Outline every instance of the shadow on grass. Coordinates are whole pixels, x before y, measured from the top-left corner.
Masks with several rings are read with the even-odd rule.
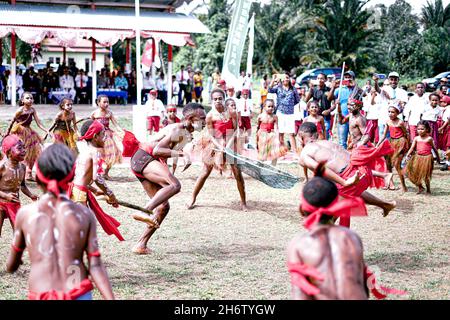
[[[427,259],[428,252],[424,251],[405,251],[403,252],[376,252],[365,256],[365,261],[368,266],[373,265],[379,266],[382,271],[397,272],[406,272],[412,270],[418,270],[428,268],[437,268],[446,267],[450,265],[448,261],[446,262]]]

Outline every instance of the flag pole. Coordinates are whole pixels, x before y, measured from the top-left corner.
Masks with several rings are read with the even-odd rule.
[[[341,78],[339,84],[337,102],[341,103],[340,102],[340,98],[342,86],[342,82],[344,75],[345,66],[345,62],[344,60],[342,67],[341,74]],[[336,111],[333,123],[333,130],[331,131],[334,131],[333,136],[337,136],[339,134],[335,134],[339,131],[337,131],[338,120],[337,109]]]
[[[143,85],[142,81],[143,81],[142,77],[141,66],[141,51],[140,28],[140,2],[139,0],[135,0],[135,9],[136,23],[135,27],[136,39],[136,70],[137,84],[136,82],[137,88],[136,87],[137,93],[137,99],[136,103],[139,107],[141,104],[141,90]]]

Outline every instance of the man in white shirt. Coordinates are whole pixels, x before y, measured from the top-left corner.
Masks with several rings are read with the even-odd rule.
[[[66,66],[63,71],[63,75],[61,76],[59,80],[60,84],[60,88],[70,94],[72,100],[74,100],[76,95],[76,93],[74,79],[69,73],[69,70]]]
[[[168,104],[172,104],[177,105],[178,97],[180,91],[180,87],[175,75],[173,75],[172,78],[172,101]]]
[[[405,122],[409,123],[408,124],[409,130],[409,135],[412,142],[417,135],[417,125],[420,120],[425,109],[429,102],[427,97],[424,95],[425,87],[423,83],[420,82],[416,84],[415,94],[410,99],[406,105],[403,112]]]
[[[148,131],[151,136],[155,132],[159,132],[161,118],[164,119],[166,114],[165,108],[161,100],[157,99],[157,90],[150,90],[149,98],[145,105],[146,109],[146,113],[148,122]]]
[[[189,75],[188,71],[185,70],[184,65],[182,65],[176,75],[176,79],[178,82],[180,89],[178,93],[178,106],[182,106],[184,98],[186,95],[186,87],[188,83],[187,81],[189,80]]]
[[[363,111],[365,112],[366,124],[366,130],[362,134],[369,136],[369,141],[374,142],[377,140],[378,136],[377,132],[378,128],[378,124],[380,104],[376,102],[377,93],[375,88],[371,88],[370,93],[363,98]]]
[[[237,104],[238,99],[237,99],[234,86],[233,85],[229,85],[226,89],[226,99],[230,99],[229,98],[233,99],[236,103]]]
[[[391,72],[388,76],[389,85],[385,86],[381,89],[379,88],[378,83],[378,77],[376,74],[372,77],[375,82],[375,88],[379,94],[381,90],[385,91],[387,99],[396,101],[401,108],[402,113],[403,109],[408,101],[408,95],[406,91],[398,87],[399,79],[399,74],[396,72]],[[399,118],[402,119],[401,112]]]
[[[247,148],[253,148],[249,143],[249,139],[251,135],[251,120],[253,116],[252,111],[253,113],[253,108],[252,101],[249,97],[249,89],[243,89],[241,93],[241,98],[237,102],[237,109],[240,119],[239,128],[246,135],[245,139],[245,143],[247,143]]]
[[[378,125],[379,137],[383,136],[385,125],[389,118],[388,110],[389,108],[389,99],[386,92],[383,88],[387,88],[389,85],[389,81],[390,80],[386,79],[383,84],[382,88],[383,89],[378,92],[377,90],[376,97],[375,96],[374,101],[378,106]],[[379,87],[376,83],[375,88]],[[388,134],[389,136],[389,132],[388,130]]]
[[[20,69],[17,69],[16,74],[16,89],[20,99],[24,91],[23,86],[23,80]],[[13,77],[12,79],[11,73],[9,77],[8,76],[7,87],[7,100],[10,101],[11,101],[12,97],[12,83]]]
[[[88,88],[87,89],[88,77],[84,74],[84,70],[82,69],[81,68],[78,72],[78,74],[75,78],[76,93],[81,103],[82,101],[83,96],[82,94],[83,92],[86,93],[86,97],[83,98],[87,98],[87,94]]]
[[[145,103],[149,97],[147,96],[151,90],[156,88],[156,85],[154,80],[151,76],[150,72],[146,72],[144,76],[143,77],[143,86],[141,92],[142,99],[142,103],[146,104]]]

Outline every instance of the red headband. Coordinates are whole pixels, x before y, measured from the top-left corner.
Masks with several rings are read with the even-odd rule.
[[[20,138],[16,135],[9,135],[5,137],[2,142],[2,150],[5,155],[14,145],[16,145],[20,140]]]
[[[38,178],[42,183],[46,184],[47,190],[51,192],[57,196],[59,196],[60,192],[60,188],[65,191],[67,191],[69,186],[69,182],[73,179],[75,172],[75,162],[72,168],[72,169],[67,176],[63,179],[59,181],[55,179],[50,179],[44,176],[40,169],[38,165],[36,167],[36,173]]]
[[[318,223],[323,214],[325,214],[337,217],[363,216],[367,216],[367,210],[364,202],[361,198],[357,197],[347,198],[340,201],[338,196],[331,204],[326,207],[316,207],[307,202],[301,194],[301,205],[302,210],[309,212],[311,214],[305,219],[304,224],[305,228],[309,230],[316,224]]]
[[[104,128],[104,127],[99,121],[95,120],[90,126],[86,133],[82,136],[77,139],[80,140],[91,140],[95,134],[97,134],[103,130]]]
[[[177,108],[175,107],[168,107],[167,110],[167,112],[176,111],[177,111]]]

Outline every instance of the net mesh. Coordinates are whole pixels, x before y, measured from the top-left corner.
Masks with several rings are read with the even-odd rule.
[[[260,161],[251,159],[235,153],[230,148],[226,148],[225,151],[227,163],[236,164],[241,171],[246,174],[257,180],[262,182],[267,185],[273,188],[282,189],[289,189],[293,187],[296,183],[300,182],[300,178],[295,176],[291,174],[278,169],[276,167],[272,166]]]

